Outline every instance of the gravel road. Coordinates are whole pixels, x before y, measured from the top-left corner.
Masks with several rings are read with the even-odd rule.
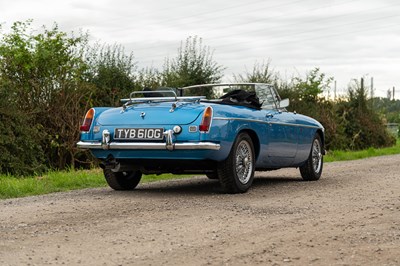
[[[205,177],[141,184],[135,191],[117,192],[107,188],[91,189],[33,197],[0,201],[0,265],[162,265],[394,265],[400,265],[400,154],[354,161],[329,163],[325,164],[322,178],[316,182],[303,182],[297,169],[280,170],[269,172],[258,172],[252,188],[247,194],[233,195],[221,194],[218,183]]]

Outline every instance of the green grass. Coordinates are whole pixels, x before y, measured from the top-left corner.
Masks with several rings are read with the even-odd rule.
[[[90,187],[96,187],[107,186],[101,172],[96,170],[91,171],[87,170],[83,171],[52,171],[42,176],[34,177],[18,178],[7,175],[0,176],[0,198],[11,198],[45,194],[55,192],[65,191]]]
[[[398,139],[396,145],[391,147],[378,149],[373,148],[365,149],[367,150],[355,151],[328,151],[327,155],[325,156],[324,157],[324,162],[342,161],[353,160],[361,159],[371,157],[387,155],[400,154],[400,139]]]
[[[42,176],[34,177],[17,178],[9,175],[0,175],[0,199],[23,197],[27,196],[47,194],[49,193],[74,190],[78,189],[100,187],[106,187],[107,185],[102,172],[101,169],[95,169],[93,170],[82,170],[60,171],[52,171]],[[141,181],[142,183],[163,180],[182,178],[188,177],[188,175],[180,175],[164,174],[162,175],[144,175]]]
[[[107,186],[101,169],[95,169],[92,170],[52,171],[42,176],[34,177],[17,178],[9,175],[0,175],[0,199],[23,197],[28,196],[46,194],[56,192],[66,191],[86,188],[103,187]],[[377,149],[372,148],[361,151],[329,151],[327,155],[324,157],[324,161],[328,162],[360,159],[369,157],[385,155],[400,154],[400,140],[398,140],[395,146],[387,148]],[[161,180],[165,180],[190,177],[190,175],[180,175],[164,174],[162,175],[144,175],[141,182],[151,182]]]

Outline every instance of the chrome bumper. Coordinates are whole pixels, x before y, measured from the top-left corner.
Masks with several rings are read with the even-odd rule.
[[[143,142],[139,143],[115,142],[105,143],[103,144],[99,142],[86,142],[80,141],[76,144],[78,148],[92,149],[117,150],[160,150],[164,149],[171,150],[220,150],[220,144],[209,142],[198,142],[178,143],[174,143],[169,146],[165,143],[149,143]]]
[[[168,130],[163,133],[165,137],[165,143],[141,142],[134,143],[130,142],[111,142],[111,134],[106,128],[102,133],[102,142],[86,142],[80,141],[76,144],[78,148],[94,149],[113,150],[161,150],[166,149],[170,151],[175,150],[219,150],[221,145],[211,142],[196,142],[174,143],[174,139],[173,135],[175,134],[173,130]]]

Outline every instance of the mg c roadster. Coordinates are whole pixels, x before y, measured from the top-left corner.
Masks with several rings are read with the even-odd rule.
[[[101,107],[92,108],[87,112],[80,130],[80,140],[76,145],[81,148],[89,149],[100,162],[106,180],[110,187],[116,190],[130,190],[135,188],[140,181],[142,174],[159,174],[163,173],[184,174],[203,174],[212,179],[218,179],[224,191],[231,193],[243,193],[249,189],[253,181],[255,171],[266,171],[289,167],[299,168],[301,176],[305,181],[319,180],[323,167],[324,143],[324,128],[320,123],[310,117],[286,111],[289,99],[282,100],[273,86],[259,83],[235,83],[233,84],[208,84],[177,88],[162,88],[152,91],[147,89],[132,92],[129,98],[121,100],[123,104],[119,108]]]

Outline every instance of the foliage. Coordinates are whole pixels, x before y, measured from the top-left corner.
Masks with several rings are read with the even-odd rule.
[[[299,78],[295,78],[294,88],[290,91],[294,93],[295,100],[292,103],[291,108],[295,108],[300,112],[312,116],[321,122],[326,130],[326,145],[327,149],[343,149],[358,150],[373,147],[377,148],[390,146],[394,144],[395,140],[387,131],[383,121],[378,114],[368,103],[367,93],[364,87],[356,84],[356,87],[350,87],[348,91],[348,95],[347,99],[340,99],[334,102],[319,95],[329,88],[332,78],[328,78],[316,68],[307,75],[305,82]]]
[[[400,100],[392,100],[385,98],[375,98],[371,100],[370,101],[371,106],[381,114],[384,115],[388,123],[400,123]]]
[[[36,128],[36,133],[31,133],[31,147],[41,147],[33,150],[42,150],[46,156],[45,160],[49,167],[62,168],[74,162],[75,156],[79,152],[76,148],[75,142],[79,134],[78,124],[80,123],[82,115],[92,94],[91,87],[82,78],[89,67],[82,60],[82,47],[86,45],[87,36],[69,37],[64,33],[59,31],[56,24],[50,29],[43,28],[43,32],[35,34],[30,29],[30,21],[14,23],[11,32],[4,35],[0,42],[0,90],[7,91],[10,101],[14,103],[14,114],[22,113],[25,120],[18,126],[21,132],[33,132]],[[41,169],[40,164],[41,159],[31,161],[28,168]],[[10,152],[16,152],[15,156],[24,157],[24,149],[20,148]],[[21,169],[12,171],[22,171],[21,174],[29,174],[30,171],[25,171]]]
[[[144,88],[148,88],[155,89],[161,87],[163,82],[163,77],[161,72],[157,69],[153,67],[148,67],[140,70],[137,75],[136,82],[136,86],[139,90]]]
[[[216,83],[220,81],[223,75],[223,67],[213,60],[213,53],[211,52],[209,47],[202,45],[202,39],[196,36],[187,38],[184,48],[182,42],[178,52],[178,56],[174,59],[166,59],[163,72],[163,85],[167,85],[169,87],[181,87],[200,84]],[[208,90],[198,90],[198,94],[208,96],[209,92]]]
[[[357,84],[355,87],[350,87],[348,91],[348,101],[344,102],[340,105],[339,114],[347,121],[345,131],[346,135],[350,141],[348,145],[350,149],[357,150],[373,147],[385,147],[393,145],[395,143],[395,139],[388,132],[384,122],[376,111],[372,109],[368,103],[367,97],[367,93],[364,87]]]
[[[89,65],[88,78],[89,83],[95,86],[96,90],[94,101],[94,105],[111,106],[117,106],[121,103],[118,101],[122,98],[127,98],[131,92],[135,90],[135,79],[136,63],[134,59],[133,53],[125,54],[124,48],[119,45],[102,45],[96,44],[87,51],[86,61]]]
[[[325,100],[319,96],[329,87],[332,80],[331,76],[327,79],[324,73],[321,73],[319,68],[315,68],[308,73],[307,72],[305,79],[298,77],[294,77],[290,83],[283,86],[279,88],[280,94],[282,98],[290,98],[290,109],[295,110],[302,113],[312,114],[317,113],[318,104]]]
[[[256,63],[252,73],[248,73],[245,76],[239,75],[241,81],[254,82],[265,82],[264,77],[277,77],[273,81],[279,92],[281,97],[290,99],[289,111],[293,111],[310,116],[318,120],[325,127],[326,141],[326,149],[331,150],[354,150],[365,149],[371,147],[377,148],[390,146],[394,144],[395,140],[387,131],[385,126],[385,122],[378,113],[373,109],[369,103],[365,89],[358,84],[354,87],[349,88],[348,99],[340,99],[337,101],[333,101],[320,95],[328,90],[333,79],[320,72],[320,68],[315,68],[308,73],[304,79],[300,77],[294,77],[289,82],[281,80],[277,75],[271,72],[268,64],[261,67]]]
[[[24,113],[10,100],[11,98],[3,86],[0,86],[0,125],[2,136],[0,139],[0,173],[8,173],[17,176],[28,174],[32,175],[33,174],[45,170],[44,162],[45,160],[45,156],[43,151],[37,140],[37,136],[40,136],[40,127],[34,126],[26,126],[30,124],[30,118]]]
[[[247,72],[243,74],[234,75],[234,78],[235,82],[240,83],[248,82],[253,83],[261,83],[276,84],[277,80],[278,80],[278,76],[270,66],[270,61],[265,62],[261,63],[261,64],[256,62],[254,65],[251,73]]]

